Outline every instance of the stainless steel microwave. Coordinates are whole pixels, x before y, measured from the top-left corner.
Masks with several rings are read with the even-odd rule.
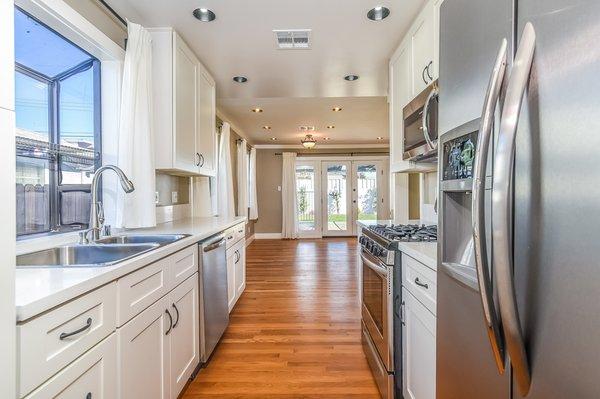
[[[433,162],[437,156],[438,130],[438,96],[437,79],[407,105],[403,108],[403,126],[404,130],[403,149],[403,160],[422,161],[428,161]]]

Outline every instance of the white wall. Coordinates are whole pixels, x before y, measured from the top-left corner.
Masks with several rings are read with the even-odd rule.
[[[16,232],[15,209],[15,171],[16,167],[14,133],[14,55],[13,0],[0,0],[0,140],[0,151],[3,155],[0,159],[0,184],[3,188],[2,199],[0,209],[0,240],[1,244],[0,261],[0,398],[15,398],[16,372],[15,351],[16,343],[15,332],[16,328],[15,301],[14,291],[15,281],[15,236]]]

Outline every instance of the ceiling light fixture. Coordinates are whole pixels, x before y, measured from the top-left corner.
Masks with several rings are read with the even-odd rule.
[[[267,125],[266,125],[262,127],[264,130],[271,130],[271,126]]]
[[[379,136],[378,138],[377,136],[377,140],[383,140],[383,137]]]
[[[333,125],[329,125],[325,127],[328,129],[333,129],[336,127]]]
[[[390,12],[391,11],[387,8],[382,6],[378,6],[368,11],[367,15],[368,19],[375,21],[380,21],[384,19],[389,16]]]
[[[233,76],[233,81],[234,81],[238,83],[245,83],[249,80],[244,76],[235,76],[234,78]]]
[[[311,149],[315,147],[316,145],[316,140],[311,134],[307,134],[301,141],[302,145],[307,149]]]
[[[325,142],[326,141],[329,141],[330,139],[330,137],[324,137]]]
[[[346,75],[344,78],[345,80],[350,81],[355,81],[359,79],[359,76],[357,75],[349,74],[351,75]]]
[[[338,112],[342,111],[342,108],[340,107],[336,107],[332,108],[333,113],[334,112]]]
[[[278,139],[275,137],[271,137],[270,139],[271,141],[275,141]]]
[[[258,108],[253,108],[251,111],[255,113],[262,113],[263,111],[263,109],[256,107]]]
[[[206,8],[198,8],[194,10],[193,11],[193,15],[194,17],[202,22],[210,22],[216,19],[216,16],[214,12]]]

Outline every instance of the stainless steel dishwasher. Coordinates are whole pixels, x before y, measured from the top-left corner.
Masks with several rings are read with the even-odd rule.
[[[216,235],[204,241],[199,244],[199,278],[200,296],[199,301],[200,319],[201,365],[207,362],[229,323],[227,279],[226,241],[223,235]]]

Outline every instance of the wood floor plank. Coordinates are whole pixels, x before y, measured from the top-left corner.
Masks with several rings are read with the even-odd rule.
[[[342,398],[377,399],[379,395],[361,346],[360,309],[357,292],[358,285],[357,243],[355,238],[331,238],[329,239],[288,241],[276,240],[255,240],[247,249],[247,280],[246,289],[230,315],[230,324],[208,365],[187,388],[183,399],[216,398],[336,399]]]

